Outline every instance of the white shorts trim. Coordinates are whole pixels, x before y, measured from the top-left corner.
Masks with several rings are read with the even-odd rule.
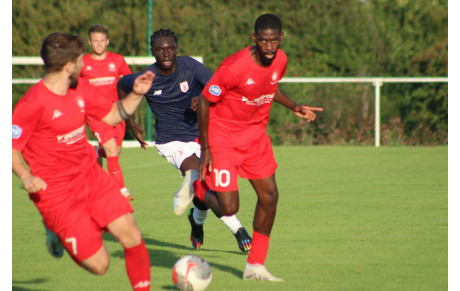
[[[194,154],[200,159],[201,148],[199,143],[193,142],[186,142],[174,141],[164,144],[155,144],[158,154],[162,156],[171,164],[177,169],[180,170],[180,167],[184,160]]]

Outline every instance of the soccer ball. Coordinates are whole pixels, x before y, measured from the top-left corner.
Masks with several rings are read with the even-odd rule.
[[[179,290],[197,291],[204,290],[210,285],[212,279],[212,275],[210,266],[205,260],[200,257],[193,255],[186,255],[178,260],[175,264],[173,268],[172,275],[173,282]]]

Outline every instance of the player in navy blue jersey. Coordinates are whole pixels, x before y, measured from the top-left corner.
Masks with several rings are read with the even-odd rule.
[[[205,204],[195,197],[193,184],[198,178],[201,149],[198,140],[199,135],[196,110],[198,97],[204,87],[213,75],[203,64],[188,56],[176,56],[178,49],[178,42],[175,33],[170,30],[161,29],[153,33],[150,41],[151,51],[157,61],[141,72],[124,76],[118,83],[118,90],[119,98],[123,99],[132,89],[133,83],[137,76],[148,70],[154,72],[156,76],[151,88],[145,96],[149,107],[155,116],[155,146],[159,154],[181,172],[184,180],[178,191],[174,194],[173,205],[173,210],[176,215],[182,215],[186,210],[189,204],[193,201],[194,207],[190,210],[188,218],[192,228],[190,240],[195,249],[200,249],[203,243],[203,225],[208,213],[209,209]],[[251,247],[251,238],[234,214],[230,216],[218,216],[234,235],[241,251],[248,252]],[[139,142],[141,147],[145,150],[147,145],[144,139],[145,133],[141,127],[130,118],[126,122],[134,136]]]

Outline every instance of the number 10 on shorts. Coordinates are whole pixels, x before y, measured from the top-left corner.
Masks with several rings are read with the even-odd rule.
[[[213,170],[215,178],[215,186],[218,187],[227,187],[230,183],[230,173],[228,170],[222,169],[224,170],[219,170],[214,168]]]

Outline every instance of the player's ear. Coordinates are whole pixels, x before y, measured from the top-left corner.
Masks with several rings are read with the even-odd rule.
[[[254,42],[256,42],[256,34],[254,32],[251,34],[252,40]]]
[[[284,39],[284,32],[281,32],[280,37],[280,41],[283,41]]]

